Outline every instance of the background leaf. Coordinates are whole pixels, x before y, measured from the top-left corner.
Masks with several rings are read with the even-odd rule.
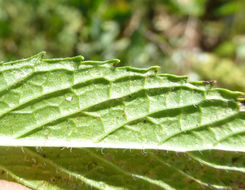
[[[169,152],[159,150],[155,151],[145,150],[100,149],[86,149],[48,148],[36,148],[0,147],[1,173],[1,178],[16,181],[34,189],[168,189],[239,189],[243,189],[245,184],[244,153],[208,150],[209,151],[183,153]]]

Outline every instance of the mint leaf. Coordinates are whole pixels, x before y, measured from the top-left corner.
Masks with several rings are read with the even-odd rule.
[[[245,180],[244,153],[240,153],[224,151],[212,150],[183,153],[170,152],[159,150],[143,150],[105,149],[84,149],[75,148],[71,149],[63,148],[36,148],[0,147],[0,175],[2,179],[13,180],[23,184],[34,189],[114,189],[168,189],[194,189],[240,189],[244,188]]]
[[[181,77],[168,74],[157,74],[158,67],[151,67],[147,69],[138,69],[130,67],[115,67],[119,60],[99,61],[83,61],[82,56],[60,59],[43,59],[43,52],[30,58],[13,62],[1,63],[0,70],[0,179],[4,179],[16,181],[34,189],[186,189],[216,189],[243,188],[245,183],[244,175],[245,169],[244,157],[245,143],[244,133],[245,121],[245,115],[244,106],[237,99],[243,93],[214,88],[207,82],[189,82],[186,77]]]
[[[144,148],[180,151],[214,149],[243,151],[245,146],[245,139],[242,134],[244,131],[245,115],[236,99],[242,93],[219,89],[211,89],[210,85],[199,82],[188,82],[185,77],[179,77],[167,74],[156,74],[158,68],[138,69],[130,67],[114,67],[113,64],[119,60],[112,60],[103,62],[83,61],[82,57],[46,60],[42,58],[43,53],[22,61],[5,63],[0,66],[0,77],[2,82],[0,88],[0,140],[0,146],[48,146],[120,148],[142,149]]]

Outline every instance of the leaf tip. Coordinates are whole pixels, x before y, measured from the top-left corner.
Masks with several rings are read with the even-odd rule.
[[[160,66],[151,66],[150,68],[156,72],[158,72],[160,70]]]
[[[46,52],[44,51],[42,51],[37,54],[29,58],[43,58],[46,54]]]
[[[117,66],[120,62],[120,60],[118,59],[113,59],[106,61],[106,63],[110,63],[114,65],[115,66]]]
[[[84,59],[85,58],[81,55],[79,55],[73,58],[80,60],[78,61],[83,61]]]

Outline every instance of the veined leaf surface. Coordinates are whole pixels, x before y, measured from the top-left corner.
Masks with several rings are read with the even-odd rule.
[[[162,151],[164,150],[138,150],[77,148],[71,149],[65,148],[36,148],[0,147],[0,178],[10,180],[16,181],[33,189],[53,190],[54,189],[102,189],[122,189],[135,190],[142,189],[153,190],[164,189],[168,190],[173,189],[194,189],[245,189],[245,158],[243,153],[215,150],[211,150],[181,153]]]
[[[42,59],[42,53],[28,59],[0,64],[0,146],[0,168],[2,172],[1,178],[16,181],[35,189],[84,189],[88,188],[107,189],[200,189],[219,188],[217,189],[243,188],[245,183],[244,175],[245,129],[245,117],[244,106],[236,100],[242,94],[222,89],[213,89],[208,82],[189,82],[186,77],[181,77],[168,74],[157,74],[158,67],[153,67],[146,69],[138,69],[130,67],[115,67],[119,60],[113,60],[100,62],[92,61],[83,61],[82,57],[59,59]],[[58,147],[72,147],[71,152],[67,149],[62,150]],[[41,150],[33,147],[42,147]],[[91,148],[103,148],[96,150]]]
[[[102,62],[82,61],[82,57],[60,59],[42,60],[42,53],[31,58],[20,61],[1,64],[0,71],[1,84],[0,89],[0,137],[2,146],[14,145],[27,146],[48,146],[120,148],[143,149],[143,148],[173,150],[178,151],[212,149],[235,150],[244,151],[245,145],[244,129],[245,123],[245,115],[236,99],[241,93],[220,89],[211,89],[210,85],[206,85],[200,82],[188,82],[185,77],[181,77],[165,74],[156,74],[157,66],[146,69],[139,69],[128,67],[114,67],[113,64],[119,60],[113,60]]]

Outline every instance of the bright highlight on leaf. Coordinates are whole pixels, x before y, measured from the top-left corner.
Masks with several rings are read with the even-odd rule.
[[[239,97],[242,93],[229,91],[224,89],[214,89],[209,82],[188,82],[186,77],[180,77],[168,74],[157,74],[158,67],[153,67],[146,69],[138,69],[130,67],[117,67],[118,60],[102,61],[83,61],[82,56],[60,59],[43,59],[43,52],[33,57],[14,62],[0,63],[0,179],[15,181],[33,189],[42,189],[46,190],[61,189],[157,189],[240,189],[245,188],[245,111],[243,103],[244,99]]]
[[[237,100],[241,93],[233,92],[223,89],[212,89],[208,82],[188,82],[186,77],[180,77],[168,74],[157,74],[158,67],[152,67],[145,69],[138,69],[130,67],[114,67],[118,60],[113,60],[100,62],[86,61],[80,56],[71,58],[43,60],[43,52],[33,57],[15,62],[2,63],[0,67],[0,145],[5,146],[31,146],[68,147],[101,147],[106,148],[157,149],[180,151],[215,149],[245,151],[245,113]]]

